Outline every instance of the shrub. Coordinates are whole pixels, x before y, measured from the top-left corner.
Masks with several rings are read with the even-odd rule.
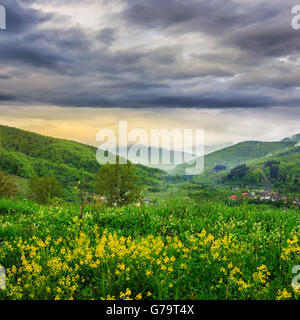
[[[7,175],[2,171],[0,171],[0,198],[5,197],[12,197],[16,194],[17,190],[17,185],[12,181],[11,177]]]
[[[63,193],[63,189],[61,185],[57,179],[55,177],[51,176],[47,176],[43,177],[37,177],[30,179],[29,184],[29,189],[31,197],[39,203],[40,203],[44,204],[49,203],[56,197],[60,197]]]

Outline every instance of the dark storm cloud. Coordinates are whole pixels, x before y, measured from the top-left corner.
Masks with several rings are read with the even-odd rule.
[[[157,98],[151,101],[150,105],[157,106],[162,106],[179,107],[183,105],[187,107],[194,108],[245,108],[268,107],[277,103],[268,97],[264,96],[253,96],[244,94],[244,95],[236,93],[236,95],[231,95],[226,92],[219,97],[213,94],[209,95],[205,94],[201,96],[195,97],[170,96],[162,97]]]
[[[12,78],[8,75],[5,75],[1,74],[3,75],[0,74],[0,79],[3,80],[7,80]]]
[[[30,30],[28,29],[36,28],[38,24],[40,24],[48,20],[52,16],[49,14],[43,14],[39,11],[27,6],[34,1],[24,1],[10,0],[8,1],[1,1],[1,4],[5,5],[6,11],[7,23],[7,27],[9,34],[20,32],[24,32]]]
[[[290,20],[288,16],[283,21],[277,20],[268,24],[260,23],[243,29],[228,35],[224,41],[224,45],[227,43],[237,47],[247,52],[255,54],[258,57],[278,57],[288,55],[298,54],[300,49],[300,38],[299,33],[294,31],[291,29]]]
[[[54,52],[54,51],[45,40],[45,33],[37,30],[41,25],[41,24],[51,19],[52,15],[43,13],[37,10],[32,9],[27,5],[32,1],[26,1],[22,2],[14,0],[6,4],[5,4],[7,15],[7,31],[1,33],[0,40],[1,51],[0,52],[0,62],[4,65],[10,65],[15,66],[20,63],[23,68],[29,65],[36,67],[56,68],[63,57],[63,52]],[[51,41],[57,41],[53,34]]]
[[[136,108],[159,108],[163,107],[172,108],[180,108],[183,106],[186,108],[254,108],[268,107],[280,105],[276,100],[264,95],[255,95],[248,93],[239,93],[238,91],[224,92],[217,94],[213,93],[204,93],[197,95],[164,95],[162,88],[145,84],[143,85],[129,84],[119,88],[119,90],[113,89],[114,95],[110,94],[110,88],[106,88],[101,91],[103,95],[98,95],[94,92],[79,91],[72,96],[67,98],[63,95],[56,95],[55,97],[45,94],[42,100],[46,103],[53,103],[60,106],[92,107],[113,108],[121,107]],[[294,106],[300,102],[298,98],[287,102],[287,105]],[[129,95],[129,89],[131,92]],[[169,90],[163,90],[167,92]]]
[[[291,9],[295,1],[280,1],[276,0],[271,2],[263,1],[253,5],[251,1],[245,1],[237,2],[230,0],[191,0],[187,1],[175,0],[162,1],[158,0],[150,0],[143,2],[136,0],[127,1],[127,6],[123,13],[123,18],[130,23],[145,29],[161,29],[172,34],[191,33],[203,33],[212,36],[215,40],[220,41],[220,48],[228,46],[235,46],[242,50],[253,52],[259,56],[278,56],[289,53],[289,54],[298,53],[300,48],[300,38],[299,33],[295,32],[291,29]]]
[[[99,33],[97,37],[101,42],[107,45],[111,45],[116,39],[115,34],[115,29],[111,28],[103,28]]]
[[[290,29],[292,1],[275,1],[189,0],[147,0],[114,0],[115,5],[121,5],[113,17],[109,16],[106,24],[93,31],[77,23],[72,23],[67,11],[51,13],[32,8],[33,0],[13,0],[6,3],[8,30],[0,33],[0,80],[5,92],[14,92],[14,96],[0,93],[1,104],[39,104],[88,107],[128,107],[141,108],[145,107],[220,108],[265,108],[273,106],[299,106],[298,91],[300,84],[300,33]],[[69,5],[83,3],[75,0],[63,1],[50,1],[38,2]],[[99,1],[108,5],[111,1]]]
[[[137,0],[126,0],[127,6],[123,13],[123,17],[132,24],[138,25],[143,28],[164,29],[168,28],[178,33],[185,32],[204,32],[214,34],[227,32],[237,27],[242,27],[246,25],[252,24],[258,21],[265,21],[278,14],[279,10],[276,6],[267,5],[267,2],[252,7],[251,2],[244,1],[243,3],[238,3],[231,0],[191,0],[187,1],[175,0],[170,0],[166,1],[156,0],[141,1]]]
[[[6,50],[0,53],[0,57],[1,61],[5,60],[5,61],[30,65],[37,68],[42,67],[52,69],[59,69],[59,64],[65,59],[61,55],[50,52],[46,50],[36,50],[39,48],[26,45],[10,46],[7,43]]]
[[[3,93],[0,92],[0,101],[5,102],[12,101],[16,99],[16,97],[12,95]]]

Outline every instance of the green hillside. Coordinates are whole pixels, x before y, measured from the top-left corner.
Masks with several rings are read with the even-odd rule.
[[[258,159],[287,149],[295,145],[297,142],[290,140],[288,141],[270,142],[250,141],[242,142],[237,144],[209,154],[204,157],[205,170],[209,170],[214,168],[219,165],[225,166],[227,170],[251,160]],[[177,171],[179,169],[182,173],[184,168],[185,168],[189,165],[185,164],[177,167]]]
[[[254,162],[248,165],[239,166],[230,171],[230,173],[225,177],[224,182],[232,184],[254,186],[268,185],[273,188],[291,192],[296,192],[300,193],[300,145],[283,152],[280,152],[272,156],[268,156],[256,162]]]
[[[49,137],[26,131],[10,127],[0,125],[0,169],[15,176],[27,179],[35,175],[41,176],[50,175],[54,175],[65,187],[69,187],[79,180],[85,179],[88,186],[92,180],[95,173],[100,167],[96,159],[96,147],[86,145],[76,142]],[[144,185],[159,185],[168,175],[163,171],[138,165],[136,168],[137,174],[141,179]]]
[[[298,134],[297,134],[291,137],[288,137],[282,140],[283,141],[291,141],[300,142],[300,133]]]
[[[215,185],[223,184],[224,176],[230,172],[230,170],[243,164],[257,162],[266,157],[274,155],[279,152],[283,152],[295,146],[299,141],[300,135],[296,135],[293,137],[284,139],[284,140],[276,142],[270,142],[250,141],[242,142],[226,148],[217,151],[207,155],[204,158],[204,172],[200,175],[192,177],[193,182]],[[185,169],[191,165],[188,164],[182,164],[173,170],[172,174],[185,175]]]
[[[244,164],[253,168],[240,183],[264,184],[264,175],[272,179],[278,170],[280,171],[280,177],[278,181],[271,181],[275,185],[282,185],[287,181],[289,188],[293,188],[293,180],[297,179],[298,175],[297,167],[300,167],[298,162],[299,152],[299,147],[294,147],[300,140],[300,135],[296,135],[278,142],[263,142],[253,141],[243,142],[212,153],[205,157],[205,171],[199,176],[193,177],[191,182],[174,174],[184,175],[186,164],[177,167],[172,176],[161,170],[140,165],[136,165],[136,172],[144,188],[145,194],[151,198],[151,193],[156,197],[158,193],[165,193],[166,198],[171,193],[183,192],[186,185],[196,183],[193,188],[202,183],[213,184],[223,184],[225,177],[236,167]],[[101,167],[96,160],[96,147],[85,145],[81,143],[49,137],[10,127],[0,125],[0,169],[13,175],[19,186],[20,193],[24,194],[26,190],[27,179],[36,175],[40,176],[53,175],[68,189],[75,185],[78,180],[85,180],[88,189],[92,189],[92,182],[95,172]],[[275,168],[273,164],[270,168],[263,166],[269,159],[280,162],[279,169]],[[228,183],[234,182],[237,178],[233,177]]]

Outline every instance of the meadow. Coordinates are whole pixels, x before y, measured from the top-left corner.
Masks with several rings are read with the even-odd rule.
[[[183,200],[161,201],[154,206],[134,205],[118,208],[109,208],[91,205],[85,207],[81,219],[79,206],[72,203],[48,206],[41,206],[29,201],[0,199],[0,264],[6,268],[7,276],[6,290],[0,290],[0,299],[80,300],[141,299],[223,299],[300,299],[300,290],[292,289],[292,267],[300,264],[300,219],[299,208],[275,209],[265,205],[258,206],[247,204],[232,205],[214,201],[203,201]]]

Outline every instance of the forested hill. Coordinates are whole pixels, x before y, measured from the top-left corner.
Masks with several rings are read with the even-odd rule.
[[[20,177],[29,178],[35,175],[43,176],[48,175],[54,175],[63,185],[67,186],[75,182],[84,178],[90,181],[100,166],[96,160],[96,153],[97,149],[95,147],[71,141],[49,137],[11,127],[4,126],[0,125],[0,169],[6,172]],[[162,180],[166,178],[167,174],[163,171],[142,166],[136,166],[138,176],[142,178],[145,185],[157,184]]]
[[[294,146],[297,142],[297,140],[288,139],[290,140],[286,140],[275,142],[270,142],[250,141],[242,142],[207,155],[206,155],[204,159],[205,171],[212,170],[216,167],[221,167],[227,170],[252,160],[259,159],[263,157],[277,153],[288,149]],[[185,168],[189,164],[185,164],[177,167],[174,173],[183,173]]]
[[[291,191],[300,193],[300,146],[298,147],[294,147],[286,151],[264,158],[259,161],[247,165],[245,164],[237,167],[231,170],[229,174],[224,177],[224,182],[226,183],[239,185],[256,186],[266,185],[266,181],[274,188],[280,189],[282,191]]]

